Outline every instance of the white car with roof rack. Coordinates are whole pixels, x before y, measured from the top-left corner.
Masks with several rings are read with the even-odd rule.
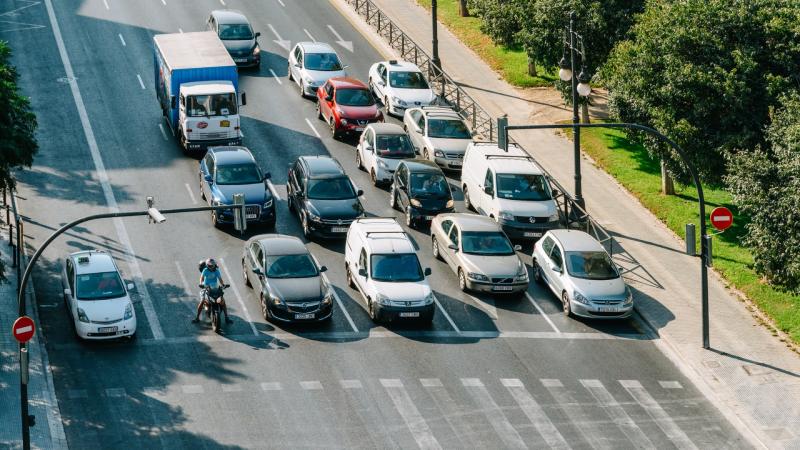
[[[129,293],[134,287],[132,283],[125,284],[112,257],[104,251],[92,250],[72,253],[65,258],[62,269],[62,284],[63,294],[67,309],[73,322],[76,335],[82,339],[110,339],[122,337],[133,338],[137,327],[137,320]]]
[[[465,206],[494,219],[501,225],[504,232],[512,239],[539,239],[547,230],[560,227],[560,213],[555,201],[556,191],[551,189],[545,173],[534,160],[517,145],[511,144],[506,152],[499,148],[496,143],[479,142],[470,144],[466,150],[461,177]]]
[[[381,218],[376,217],[356,219],[351,225],[347,235],[345,254],[345,265],[348,284],[360,292],[365,301],[370,318],[376,322],[409,319],[415,319],[430,323],[433,319],[435,306],[434,295],[426,279],[431,272],[429,268],[422,269],[413,243],[410,238],[393,218]]]
[[[405,129],[415,146],[425,159],[433,161],[444,169],[461,170],[464,154],[469,144],[473,142],[473,134],[468,127],[459,113],[449,107],[435,106],[425,106],[407,109],[403,119]]]
[[[373,64],[369,71],[369,79],[368,84],[374,95],[382,101],[388,114],[402,116],[407,108],[432,105],[437,98],[419,67],[412,63],[405,61],[389,60]]]

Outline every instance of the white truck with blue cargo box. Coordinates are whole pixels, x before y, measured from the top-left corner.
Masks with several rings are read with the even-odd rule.
[[[156,92],[164,115],[172,133],[178,137],[181,147],[186,151],[201,151],[210,146],[241,145],[239,106],[246,103],[245,93],[238,94],[238,73],[236,65],[223,44],[214,32],[198,32],[154,35],[154,69]]]

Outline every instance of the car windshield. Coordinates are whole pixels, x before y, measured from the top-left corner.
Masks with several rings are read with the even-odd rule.
[[[304,66],[306,70],[323,71],[338,71],[342,70],[342,66],[336,54],[334,53],[305,53]]]
[[[428,89],[428,85],[421,72],[401,71],[390,72],[389,83],[391,87],[409,89]]]
[[[413,158],[416,156],[412,145],[407,135],[404,134],[400,135],[378,135],[376,138],[376,151],[378,156],[386,158],[400,159],[405,158]]]
[[[332,200],[351,199],[357,196],[352,184],[348,177],[331,178],[313,179],[309,180],[308,192],[307,196],[309,199]]]
[[[435,197],[439,198],[450,197],[449,188],[448,184],[445,178],[442,174],[426,172],[420,173],[410,173],[410,184],[411,192],[414,196],[421,197]]]
[[[237,114],[236,101],[236,97],[234,93],[227,93],[225,94],[197,95],[188,97],[186,110],[188,116],[195,117],[226,115]]]
[[[308,254],[295,254],[291,255],[266,256],[266,276],[270,278],[297,278],[314,277],[318,275],[318,271],[316,266]]]
[[[471,139],[472,137],[471,133],[464,123],[460,120],[428,119],[428,136],[432,138],[463,139]]]
[[[347,106],[370,106],[375,104],[372,94],[367,89],[336,89],[335,101],[338,105]]]
[[[546,179],[543,175],[525,174],[497,174],[497,197],[505,199],[541,201],[541,200],[547,200],[552,198],[550,192]]]
[[[619,274],[613,262],[606,252],[602,251],[586,251],[584,252],[566,252],[566,264],[569,274],[574,277],[579,278],[595,280],[605,280],[618,278]]]
[[[246,23],[240,24],[219,24],[219,38],[222,40],[252,40],[254,36],[250,25]]]
[[[216,165],[216,185],[239,185],[260,183],[263,179],[259,168],[253,163],[243,163],[239,164]]]
[[[509,240],[503,233],[491,231],[487,232],[473,232],[463,231],[461,234],[461,241],[462,251],[467,254],[488,255],[513,255],[515,252]]]
[[[422,281],[424,278],[417,256],[413,253],[407,253],[405,254],[376,254],[371,256],[371,275],[374,280],[388,282],[413,282]]]
[[[83,274],[77,275],[76,290],[76,295],[79,300],[99,300],[117,298],[125,296],[126,294],[122,281],[117,272],[102,272],[104,273]]]

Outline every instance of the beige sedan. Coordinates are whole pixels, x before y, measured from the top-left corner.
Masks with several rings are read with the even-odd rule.
[[[527,269],[515,252],[521,248],[513,245],[497,223],[492,218],[471,214],[454,213],[437,215],[431,223],[432,251],[435,258],[445,261],[457,275],[462,291],[475,291],[493,293],[505,293],[520,294],[526,291],[529,283]]]

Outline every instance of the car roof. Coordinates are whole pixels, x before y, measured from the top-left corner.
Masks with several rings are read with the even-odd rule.
[[[329,156],[318,155],[316,156],[301,156],[299,159],[303,161],[309,172],[308,175],[311,177],[323,177],[337,175],[345,175],[345,172],[337,160]]]
[[[304,52],[313,53],[336,53],[330,44],[322,42],[316,42],[304,41],[297,44],[302,48]]]
[[[337,89],[368,89],[367,85],[361,81],[355,78],[349,77],[334,77],[329,79],[329,82]]]
[[[441,214],[442,220],[452,220],[463,231],[501,231],[496,221],[492,218],[476,214],[459,213]]]
[[[69,256],[75,265],[75,271],[77,275],[108,272],[117,272],[117,269],[111,256],[106,252],[98,250],[88,250],[72,253]],[[89,257],[89,262],[79,262],[79,257]]]
[[[207,150],[213,154],[217,164],[233,164],[251,162],[256,162],[251,152],[246,147],[238,146],[222,146],[220,147],[211,147]]]
[[[516,145],[509,145],[508,152],[505,152],[498,147],[496,143],[473,143],[471,146],[473,151],[477,149],[481,152],[483,157],[487,159],[488,166],[496,173],[513,174],[532,174],[543,175],[544,171],[539,166],[526,152]]]
[[[265,255],[283,255],[308,254],[309,252],[302,240],[294,236],[279,234],[268,234],[255,237],[251,239],[259,242],[264,250]]]
[[[450,108],[433,106],[435,107],[425,107],[419,108],[423,114],[430,118],[454,119],[463,121],[463,117],[460,116],[457,112]]]
[[[381,135],[393,135],[400,134],[398,135],[406,134],[402,127],[399,125],[391,123],[372,123],[366,127],[374,130],[376,134]]]
[[[390,71],[408,71],[421,72],[418,66],[412,63],[407,61],[397,60],[389,60],[384,62]],[[391,61],[396,61],[392,64]]]
[[[369,250],[371,254],[412,253],[416,253],[414,247],[409,238],[400,225],[392,218],[376,218],[361,218],[355,221],[356,225],[369,241]]]
[[[548,231],[561,245],[564,251],[605,251],[604,247],[593,237],[589,234],[580,230],[557,229]]]
[[[211,12],[211,14],[219,24],[241,24],[245,23],[249,24],[249,22],[244,14],[237,10],[215,10]]]
[[[427,160],[423,159],[407,159],[409,160],[404,160],[400,163],[405,164],[409,171],[410,172],[423,172],[442,173],[441,168],[437,164],[432,161]]]

